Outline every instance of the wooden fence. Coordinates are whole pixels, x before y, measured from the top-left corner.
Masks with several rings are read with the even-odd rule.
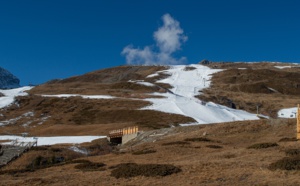
[[[110,131],[108,137],[113,138],[122,137],[123,135],[134,134],[138,132],[138,126],[133,126],[135,127],[129,127],[121,129],[115,130]]]

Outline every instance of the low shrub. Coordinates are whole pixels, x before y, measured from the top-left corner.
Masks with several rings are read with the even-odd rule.
[[[58,164],[64,162],[65,162],[65,158],[61,156],[57,156],[47,157],[39,156],[35,158],[26,168],[31,169],[38,169],[52,166],[53,165]]]
[[[65,162],[65,158],[61,156],[57,156],[47,157],[39,156],[37,157],[25,168],[34,170],[37,169],[44,168],[52,166],[56,164],[58,164],[64,162]]]
[[[278,169],[283,170],[300,170],[300,156],[293,156],[291,157],[286,157],[277,161],[273,163],[269,166],[269,169],[274,170]]]
[[[200,137],[196,138],[187,138],[183,141],[196,142],[215,142],[215,141],[208,138],[203,137]]]
[[[290,138],[284,137],[286,138],[282,138],[278,141],[281,142],[285,142],[296,141],[298,140],[294,137],[295,138]]]
[[[224,148],[222,146],[216,145],[208,145],[205,147],[217,149]]]
[[[70,164],[71,163],[92,163],[88,160],[82,159],[75,159],[77,160],[73,160],[68,162],[66,162]]]
[[[237,156],[234,154],[229,153],[224,155],[221,157],[228,159],[235,158]]]
[[[286,155],[292,156],[296,156],[300,155],[300,149],[288,149],[286,150],[285,151]]]
[[[188,145],[191,143],[184,141],[176,141],[172,142],[164,143],[161,145],[165,146],[174,145]]]
[[[176,173],[181,172],[181,169],[175,166],[167,164],[140,164],[130,163],[127,163],[123,164],[116,165],[114,170],[112,170],[111,175],[112,176],[116,178],[127,178],[139,176],[153,177],[160,176],[167,176]]]
[[[246,148],[251,149],[260,149],[274,147],[279,145],[276,143],[257,143],[259,144],[254,144]]]
[[[103,169],[104,165],[105,167],[106,165],[102,163],[86,162],[84,163],[82,163],[75,166],[75,168],[83,171],[102,171],[106,169],[104,167]]]
[[[44,146],[35,146],[30,149],[36,151],[41,151],[48,150],[48,148]]]
[[[155,150],[149,149],[146,149],[142,150],[136,151],[131,154],[135,155],[139,155],[146,154],[154,153],[157,151]]]
[[[10,175],[14,175],[20,173],[33,172],[34,170],[26,168],[27,169],[14,169],[4,170],[0,170],[0,175],[6,174]]]
[[[58,148],[51,148],[51,151],[54,152],[62,152],[62,149]]]

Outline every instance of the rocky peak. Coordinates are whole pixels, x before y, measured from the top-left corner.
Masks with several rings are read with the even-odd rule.
[[[20,80],[15,76],[11,73],[5,69],[0,67],[0,89],[7,89],[20,87]]]

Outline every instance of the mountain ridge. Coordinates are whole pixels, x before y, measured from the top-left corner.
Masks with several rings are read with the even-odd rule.
[[[20,87],[20,81],[17,77],[7,70],[1,67],[0,68],[0,89],[7,89],[16,88]]]

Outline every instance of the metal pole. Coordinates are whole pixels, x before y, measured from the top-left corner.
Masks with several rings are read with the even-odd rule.
[[[300,104],[298,104],[297,113],[297,139],[300,140]]]

